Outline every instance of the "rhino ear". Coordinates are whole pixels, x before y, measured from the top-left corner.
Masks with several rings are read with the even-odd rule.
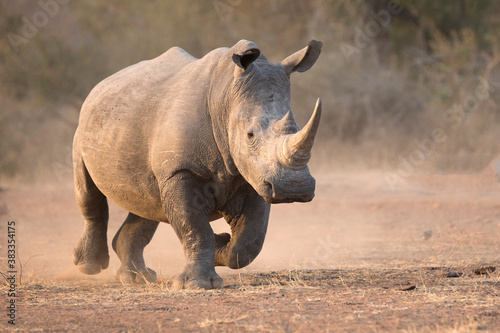
[[[252,48],[242,52],[233,54],[232,59],[235,64],[239,67],[245,70],[258,58],[260,54],[260,50],[256,48]]]
[[[281,63],[286,69],[287,73],[290,74],[295,71],[300,72],[306,71],[312,67],[320,55],[322,46],[322,42],[312,40],[308,45],[308,46],[284,59]]]

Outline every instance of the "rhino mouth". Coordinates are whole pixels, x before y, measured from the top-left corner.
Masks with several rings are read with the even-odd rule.
[[[312,196],[308,197],[303,197],[292,199],[294,198],[278,198],[268,197],[264,197],[264,200],[270,204],[288,203],[301,202],[309,202],[313,199],[314,195],[314,193]]]
[[[265,201],[271,204],[281,203],[304,202],[310,202],[314,198],[315,182],[314,178],[310,177],[311,178],[302,182],[302,184],[298,184],[295,182],[289,182],[283,181],[275,182],[268,180],[264,180],[263,189],[261,196],[263,197]]]

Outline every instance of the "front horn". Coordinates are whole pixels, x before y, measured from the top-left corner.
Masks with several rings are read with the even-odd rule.
[[[283,141],[280,157],[282,163],[286,166],[294,168],[299,168],[305,166],[311,158],[311,151],[320,121],[322,105],[320,97],[319,99],[318,97],[313,114],[303,129],[296,133],[286,136]]]

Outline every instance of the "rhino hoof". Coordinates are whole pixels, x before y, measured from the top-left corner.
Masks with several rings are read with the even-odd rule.
[[[220,289],[223,285],[223,279],[214,272],[210,277],[202,278],[190,279],[188,275],[184,274],[184,273],[175,278],[173,284],[172,288],[177,290],[188,289]]]
[[[97,238],[92,235],[83,235],[77,246],[73,251],[73,263],[78,266],[79,270],[84,274],[93,275],[97,274],[108,267],[110,258],[108,253],[108,249],[106,239]]]
[[[146,269],[138,271],[126,270],[119,270],[115,278],[123,284],[130,284],[134,283],[139,284],[155,283],[157,280],[157,275],[155,271],[149,268],[144,268]]]
[[[84,259],[82,255],[80,255],[81,251],[80,252],[76,248],[74,252],[73,263],[78,266],[78,269],[83,273],[89,275],[94,275],[99,273],[103,270],[107,268],[109,264],[109,255],[107,254],[100,256],[94,260]]]
[[[103,269],[107,268],[107,265],[104,267],[97,263],[86,263],[82,264],[78,264],[78,269],[83,273],[89,275],[94,275],[100,273]]]

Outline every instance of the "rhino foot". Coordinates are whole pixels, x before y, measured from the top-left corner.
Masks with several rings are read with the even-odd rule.
[[[109,258],[107,242],[105,237],[94,237],[87,235],[83,235],[73,253],[73,263],[78,266],[80,271],[85,274],[92,275],[97,274],[108,267],[109,263]]]
[[[213,269],[207,274],[198,274],[193,270],[185,269],[185,271],[179,275],[174,279],[173,288],[177,290],[186,289],[217,289],[222,288],[223,282],[222,278]]]
[[[149,268],[140,269],[140,270],[135,269],[133,270],[120,268],[116,276],[117,280],[124,284],[130,284],[135,283],[139,284],[154,283],[157,281],[157,275],[155,271]]]

